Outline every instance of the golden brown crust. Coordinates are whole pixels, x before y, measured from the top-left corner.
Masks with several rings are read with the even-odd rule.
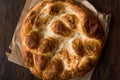
[[[42,39],[39,45],[38,51],[39,50],[38,52],[42,53],[42,54],[50,52],[52,52],[55,48],[57,44],[57,41],[56,40],[52,38],[47,38],[49,39]]]
[[[64,67],[63,69],[63,64],[61,60],[57,59],[53,60],[55,61],[50,61],[47,65],[47,67],[43,73],[43,80],[57,80],[55,79],[59,80],[62,80],[60,76],[63,71]]]
[[[46,68],[47,61],[49,60],[49,57],[42,55],[36,55],[35,58],[35,63],[39,70],[40,69],[42,70]]]
[[[84,27],[86,31],[87,34],[91,37],[102,38],[103,34],[104,36],[103,31],[101,25],[98,20],[97,21],[94,17],[90,16],[86,16],[84,19]]]
[[[77,28],[76,24],[78,24],[78,18],[74,15],[68,14],[62,17],[66,23],[68,23],[70,28],[72,29],[76,29]]]
[[[75,52],[78,56],[83,57],[85,52],[83,44],[81,40],[82,39],[78,39],[78,38],[74,40],[73,39],[72,46],[72,47]]]
[[[27,51],[24,53],[24,57],[22,58],[24,58],[24,62],[26,66],[30,67],[34,65],[33,60],[33,54],[29,51]]]
[[[25,40],[25,44],[31,49],[37,48],[39,45],[39,41],[40,37],[37,32],[31,32],[30,34],[26,35]]]
[[[99,57],[103,44],[104,33],[101,24],[98,19],[97,17],[93,16],[90,11],[86,9],[80,4],[79,3],[72,0],[43,0],[30,10],[26,16],[22,26],[21,33],[21,40],[22,44],[23,54],[22,53],[24,63],[27,68],[29,68],[32,73],[39,78],[40,78],[44,80],[70,80],[68,79],[79,77],[84,75],[92,69]]]
[[[53,32],[58,35],[65,37],[70,36],[71,31],[70,30],[70,29],[63,24],[64,23],[60,21],[56,21],[54,22],[53,22],[51,27]]]

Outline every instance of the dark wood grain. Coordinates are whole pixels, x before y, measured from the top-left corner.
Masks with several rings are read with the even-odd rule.
[[[92,80],[120,80],[120,24],[119,20],[120,16],[120,0],[89,0],[95,7],[101,11],[112,14],[112,17],[110,25],[110,30],[107,41],[106,42],[105,46],[103,50],[100,58],[96,68],[91,79]],[[9,51],[9,49],[8,47],[13,35],[15,29],[20,16],[22,10],[25,2],[25,0],[0,0],[0,80],[38,80],[29,72],[30,71],[26,69],[13,63],[8,61],[6,56],[5,55],[5,51]]]

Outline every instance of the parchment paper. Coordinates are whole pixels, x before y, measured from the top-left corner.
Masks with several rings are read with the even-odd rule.
[[[11,48],[11,53],[6,52],[6,54],[8,58],[8,60],[17,64],[21,66],[25,67],[23,63],[21,53],[22,49],[21,48],[20,35],[20,31],[23,21],[24,18],[28,11],[35,5],[40,1],[42,0],[26,0],[26,2],[20,18],[15,31],[13,37],[13,38],[10,45],[9,46],[10,50]],[[83,5],[88,9],[93,12],[94,15],[98,16],[99,19],[102,24],[102,25],[105,33],[106,39],[109,31],[109,24],[111,15],[109,14],[101,13],[97,11],[93,5],[86,0],[75,0],[81,3]],[[90,80],[91,77],[95,67],[93,69],[84,76],[77,79],[70,79],[73,80]]]

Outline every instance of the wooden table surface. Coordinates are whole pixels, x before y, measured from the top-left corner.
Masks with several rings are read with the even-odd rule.
[[[101,11],[112,14],[112,17],[110,25],[110,30],[107,41],[106,42],[105,46],[102,52],[102,54],[100,58],[96,68],[91,79],[92,80],[120,80],[120,0],[89,0],[95,7]],[[29,72],[30,71],[26,69],[13,63],[8,61],[6,56],[5,55],[5,51],[10,51],[8,47],[13,35],[15,29],[20,16],[22,10],[25,2],[25,0],[0,0],[0,80],[38,80]]]

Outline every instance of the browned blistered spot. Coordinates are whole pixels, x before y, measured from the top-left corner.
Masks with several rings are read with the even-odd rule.
[[[56,79],[60,78],[60,74],[61,74],[64,68],[63,69],[63,64],[61,60],[57,59],[53,61],[52,61],[49,63],[48,63],[47,67],[44,72],[43,74],[43,78],[46,80],[58,80]]]
[[[33,66],[33,54],[29,51],[25,51],[24,56],[24,62],[26,66],[31,67]]]
[[[102,38],[104,34],[102,27],[99,21],[96,19],[90,16],[86,16],[88,17],[85,17],[84,22],[84,26],[88,35],[91,37]]]
[[[83,64],[79,66],[75,69],[74,73],[75,75],[76,76],[82,76],[86,74],[86,73],[92,69],[96,62],[94,62],[96,61],[91,58],[85,58],[87,59],[82,62],[78,64]]]
[[[67,49],[63,49],[59,52],[66,61],[67,59],[68,65],[71,61],[68,50]]]
[[[98,53],[100,51],[100,47],[101,48],[99,43],[92,41],[85,41],[85,42],[84,46],[86,50],[88,55],[97,55],[94,53]]]
[[[42,39],[40,43],[39,50],[39,52],[44,53],[50,52],[54,50],[56,46],[55,47],[56,43],[56,40],[52,38],[48,38],[46,39]]]
[[[36,32],[31,32],[30,34],[25,37],[25,42],[27,46],[31,49],[37,48],[39,44],[39,41],[40,37],[38,33]]]
[[[76,39],[72,41],[72,47],[76,54],[80,56],[80,57],[84,57],[83,56],[85,52],[83,44],[81,39],[77,38]]]
[[[51,2],[62,1],[66,1],[64,0],[48,0]]]
[[[63,22],[58,20],[58,21],[53,22],[52,25],[52,29],[54,33],[64,37],[66,37],[70,36],[71,32],[69,28],[64,25]]]
[[[72,78],[72,72],[67,70],[64,70],[62,74],[61,75],[63,79],[68,80]]]
[[[76,16],[74,15],[68,14],[64,16],[63,15],[63,19],[69,24],[70,28],[75,29],[78,22],[78,20]]]
[[[49,60],[49,57],[42,55],[36,55],[35,58],[35,62],[38,67],[38,68],[42,70],[46,68],[47,61]]]
[[[30,14],[30,17],[36,14],[35,10],[34,12],[33,10]]]
[[[25,23],[29,23],[30,25],[30,22],[33,26],[36,16],[36,12],[34,11],[32,11],[29,16],[28,18],[27,16],[27,20],[26,18]]]
[[[48,0],[53,3],[54,2],[60,2],[58,1],[65,2],[74,2],[71,0]]]
[[[63,12],[64,10],[64,8],[62,4],[55,4],[51,6],[50,7],[49,14],[53,16],[53,15],[57,15]]]
[[[37,16],[34,23],[35,25],[35,27],[40,27],[44,25],[46,25],[46,24],[48,20],[46,17],[41,17],[39,16],[41,15]]]

